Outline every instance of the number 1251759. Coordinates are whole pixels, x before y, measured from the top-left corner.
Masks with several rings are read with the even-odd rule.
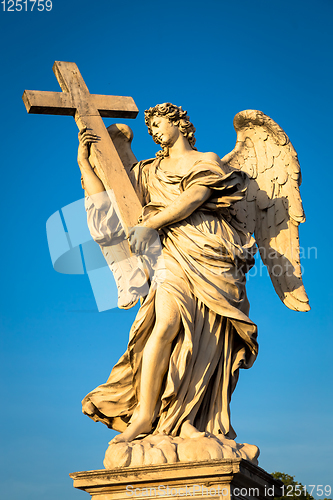
[[[330,485],[310,485],[294,484],[292,485],[284,485],[281,487],[282,491],[282,496],[289,496],[294,498],[301,495],[306,496],[308,492],[311,496],[315,494],[320,497],[325,496],[325,497],[331,494],[332,489]]]
[[[52,11],[52,0],[2,0],[1,3],[3,6],[3,11],[31,11],[35,10],[40,11]]]

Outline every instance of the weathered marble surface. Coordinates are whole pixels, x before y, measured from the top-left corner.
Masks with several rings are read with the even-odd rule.
[[[175,500],[179,500],[190,497],[217,500],[252,500],[256,498],[260,500],[281,496],[282,492],[281,487],[282,483],[260,468],[244,460],[239,459],[223,459],[206,462],[182,463],[155,465],[108,470],[100,470],[72,473],[70,475],[74,482],[74,487],[81,489],[89,493],[94,500],[123,500],[131,498],[140,498],[144,500],[159,498],[171,498]]]
[[[105,455],[104,463],[105,469],[112,469],[126,467],[134,467],[169,463],[186,462],[197,462],[213,460],[225,458],[241,458],[249,461],[256,465],[258,464],[259,448],[249,444],[238,444],[234,440],[228,439],[221,435],[218,437],[211,435],[203,436],[196,438],[184,438],[158,434],[148,436],[142,439],[137,439],[131,442],[110,443]]]
[[[71,62],[61,61],[54,61],[53,70],[63,92],[36,91],[24,90],[23,99],[28,113],[62,115],[73,116],[80,131],[84,129],[93,130],[102,140],[97,144],[93,144],[91,150],[91,157],[97,174],[107,189],[112,187],[115,193],[119,212],[126,225],[134,226],[141,211],[141,205],[135,192],[130,182],[122,161],[112,140],[112,135],[116,134],[113,128],[109,134],[104,124],[102,117],[122,118],[135,118],[138,113],[138,109],[132,97],[91,94],[76,64]],[[122,196],[125,189],[127,196]]]

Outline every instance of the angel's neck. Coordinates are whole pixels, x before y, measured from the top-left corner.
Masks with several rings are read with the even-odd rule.
[[[183,156],[188,152],[193,151],[193,150],[188,141],[182,134],[179,134],[179,136],[175,143],[170,147],[169,146],[169,151],[168,151],[170,159],[177,159]]]

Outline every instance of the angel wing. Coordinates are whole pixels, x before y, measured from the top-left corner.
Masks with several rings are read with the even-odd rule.
[[[279,125],[266,115],[259,111],[253,110],[246,110],[237,114],[234,119],[234,127],[237,133],[237,139],[235,148],[221,160],[231,170],[241,170],[247,173],[250,180],[247,192],[246,199],[234,204],[235,218],[242,223],[247,231],[254,235],[262,260],[267,267],[274,287],[280,298],[288,308],[299,311],[306,311],[310,310],[309,301],[302,280],[298,225],[305,220],[299,189],[301,182],[301,174],[297,154],[287,135]]]

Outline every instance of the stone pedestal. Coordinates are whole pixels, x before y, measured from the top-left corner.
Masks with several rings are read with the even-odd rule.
[[[194,497],[215,500],[226,500],[237,499],[246,500],[272,498],[282,495],[281,488],[282,483],[260,468],[243,459],[230,459],[226,458],[207,462],[181,463],[120,468],[109,470],[99,470],[71,473],[70,477],[74,480],[74,487],[88,492],[93,500],[126,500],[133,499],[150,500],[161,499],[180,500],[185,497]]]

